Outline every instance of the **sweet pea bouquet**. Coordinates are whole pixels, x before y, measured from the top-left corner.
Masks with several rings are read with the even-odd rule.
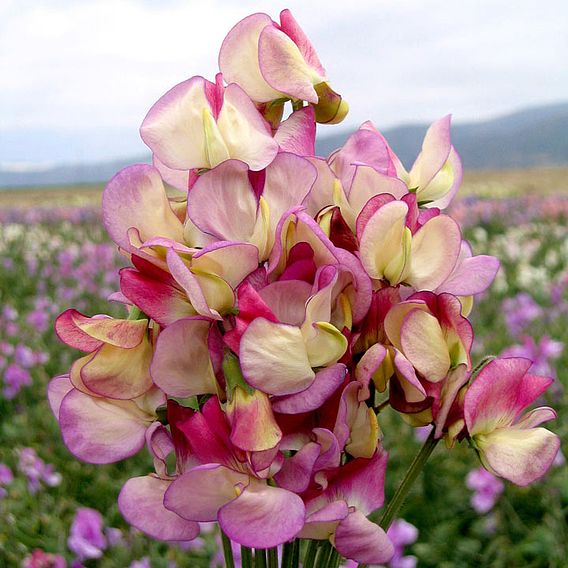
[[[141,137],[153,153],[153,165],[135,164],[119,172],[106,187],[103,199],[104,225],[131,265],[120,272],[120,290],[110,298],[125,305],[124,320],[66,310],[56,320],[56,333],[65,344],[84,352],[67,373],[52,380],[48,395],[68,449],[82,461],[99,464],[121,461],[148,447],[155,467],[145,476],[128,479],[118,497],[120,511],[129,523],[159,541],[188,541],[198,537],[201,523],[216,521],[222,529],[226,566],[234,566],[231,542],[241,545],[243,566],[262,566],[338,566],[343,557],[361,564],[388,564],[395,551],[386,532],[422,465],[442,438],[447,448],[467,441],[488,471],[521,486],[543,477],[559,449],[559,437],[538,425],[556,417],[548,406],[526,411],[551,384],[551,379],[530,374],[531,362],[523,358],[485,359],[474,368],[470,356],[474,333],[468,318],[476,295],[489,287],[500,265],[494,257],[474,255],[456,223],[445,211],[458,191],[462,175],[461,161],[450,140],[449,115],[430,126],[417,159],[408,172],[379,131],[367,121],[327,158],[314,155],[316,123],[336,124],[346,116],[349,106],[332,88],[313,45],[287,9],[277,22],[261,12],[245,18],[230,31],[220,48],[219,73],[213,82],[197,75],[175,86],[154,104],[141,125]],[[384,506],[384,483],[388,461],[378,415],[388,405],[413,427],[432,425],[431,433],[377,524],[367,517]]]

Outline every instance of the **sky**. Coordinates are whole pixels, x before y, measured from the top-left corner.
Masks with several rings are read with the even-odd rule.
[[[289,7],[315,46],[333,87],[348,100],[351,110],[344,126],[353,129],[369,118],[381,129],[404,123],[430,121],[451,111],[455,121],[477,121],[530,106],[568,100],[568,2],[564,0],[346,0],[266,2],[243,0],[0,0],[0,165],[50,164],[56,162],[91,161],[144,153],[137,129],[151,105],[172,86],[196,74],[214,78],[219,47],[228,30],[239,20],[252,12],[265,11],[276,20],[281,9]],[[332,127],[322,127],[322,135]]]

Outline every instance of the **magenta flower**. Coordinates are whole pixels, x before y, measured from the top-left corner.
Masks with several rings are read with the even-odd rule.
[[[87,560],[100,558],[107,546],[106,539],[103,532],[103,517],[98,511],[88,508],[79,508],[77,511],[71,527],[69,536],[67,542],[69,548],[81,562]]]
[[[468,488],[474,491],[471,501],[472,506],[479,514],[484,514],[490,511],[494,506],[499,496],[504,491],[504,485],[502,481],[483,468],[479,468],[469,472],[466,478],[466,484]]]
[[[31,555],[30,555],[25,558],[22,564],[22,568],[67,568],[67,561],[60,555],[47,553],[39,549],[34,549]]]

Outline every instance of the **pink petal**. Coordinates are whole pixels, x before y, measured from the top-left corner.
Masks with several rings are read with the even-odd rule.
[[[335,546],[340,554],[362,564],[384,564],[390,561],[394,554],[394,546],[382,528],[368,520],[360,511],[350,513],[345,519],[340,522],[335,532]]]
[[[129,349],[124,349],[107,344],[103,345],[96,353],[80,370],[82,382],[91,392],[101,396],[116,399],[132,399],[140,396],[147,392],[152,386],[149,369],[153,354],[153,350],[149,337],[145,337],[139,346]]]
[[[298,494],[302,493],[308,488],[316,461],[320,455],[321,447],[318,443],[313,442],[309,442],[293,455],[285,460],[283,465],[279,472],[274,476],[278,486]]]
[[[159,334],[151,367],[151,374],[155,384],[167,394],[171,396],[183,398],[195,395],[208,394],[214,394],[218,391],[208,348],[208,338],[211,325],[210,320],[199,318],[183,318],[170,325]]]
[[[191,469],[176,479],[165,493],[164,502],[165,507],[187,520],[205,522],[217,520],[219,509],[236,498],[241,490],[249,484],[249,477],[219,464],[205,464]]]
[[[303,335],[298,327],[268,321],[264,318],[257,318],[248,327],[241,339],[240,346],[240,357],[241,367],[246,380],[251,386],[269,394],[282,395],[292,394],[306,389],[313,381],[315,376],[307,356]]]
[[[196,311],[189,302],[188,298],[182,291],[170,284],[152,278],[134,269],[127,268],[120,271],[120,283],[123,294],[149,316],[162,326],[166,326],[182,318],[196,315]]]
[[[301,53],[305,61],[322,76],[326,74],[317,54],[314,47],[291,13],[289,9],[281,10],[280,17],[280,27],[283,32],[294,41]]]
[[[190,541],[197,537],[200,531],[198,523],[186,520],[164,507],[164,495],[171,482],[152,475],[130,478],[122,488],[118,498],[119,510],[128,523],[140,530],[152,538],[163,541]]]
[[[59,413],[62,400],[73,388],[73,386],[69,379],[69,375],[61,375],[53,378],[48,385],[48,400],[52,411],[57,420],[59,420]]]
[[[548,430],[539,427],[530,429],[502,428],[476,438],[482,462],[492,473],[505,478],[520,486],[525,486],[544,476],[551,466],[560,447],[560,438]]]
[[[275,412],[286,414],[296,414],[314,411],[323,405],[343,383],[347,372],[345,365],[338,363],[316,372],[314,380],[308,388],[298,393],[279,397],[272,398],[272,405]]]
[[[437,288],[452,272],[459,256],[461,244],[461,232],[456,222],[448,216],[441,215],[431,219],[413,235],[411,245],[411,272],[407,281],[418,290],[432,290]]]
[[[190,174],[190,170],[182,170],[170,168],[163,163],[154,155],[152,162],[154,167],[158,170],[163,181],[169,185],[182,191],[187,192],[189,186]]]
[[[113,240],[122,248],[128,251],[134,250],[127,235],[130,228],[135,227],[139,232],[142,241],[158,236],[169,238],[180,243],[184,243],[183,230],[183,225],[171,208],[159,173],[154,167],[140,164],[127,167],[122,170],[113,177],[106,187],[103,194],[103,221],[106,229]]]
[[[273,26],[266,26],[259,35],[258,54],[261,74],[271,87],[294,98],[307,101],[316,104],[318,100],[318,96],[313,86],[324,81],[325,77],[307,64],[295,43],[283,32]]]
[[[293,493],[284,489],[269,486],[262,482],[252,479],[250,484],[243,491],[238,498],[230,502],[219,510],[218,519],[220,526],[230,539],[242,545],[257,548],[269,548],[283,543],[295,537],[304,525],[305,507],[300,497]]]
[[[64,442],[68,448],[77,458],[88,463],[101,464],[116,462],[136,454],[144,446],[146,429],[152,422],[151,416],[144,412],[132,401],[122,401],[99,398],[94,398],[74,389],[63,398],[60,408],[59,419]]]
[[[248,241],[253,234],[255,228],[257,215],[257,202],[248,177],[248,168],[245,163],[235,160],[228,160],[200,176],[191,190],[191,198],[188,204],[188,216],[199,229],[220,239],[240,241]]]
[[[258,60],[258,45],[260,34],[265,27],[274,25],[273,21],[266,13],[257,13],[244,18],[232,28],[224,40],[219,55],[219,67],[227,83],[238,83],[255,102],[268,102],[283,96],[280,92],[271,87],[262,76]]]
[[[414,309],[407,314],[401,328],[401,342],[402,350],[405,356],[425,379],[431,382],[438,382],[445,378],[451,366],[450,356],[444,333],[438,320],[432,315],[420,309]]]
[[[283,215],[294,206],[301,205],[306,198],[317,177],[317,172],[314,166],[306,159],[291,153],[284,152],[278,155],[266,170],[266,180],[262,196],[266,201],[270,210],[270,232],[275,233],[278,224]]]
[[[229,151],[229,156],[247,163],[251,170],[258,171],[267,167],[276,156],[279,148],[277,142],[273,139],[270,127],[260,114],[251,100],[245,92],[238,84],[232,83],[225,89],[224,100],[217,122],[219,128]]]
[[[279,146],[281,151],[288,152],[301,156],[306,157],[315,155],[315,144],[316,128],[313,107],[308,106],[294,112],[285,120],[280,125],[274,137]]]
[[[510,426],[528,405],[532,404],[554,381],[550,378],[528,375],[526,374],[532,363],[528,359],[518,358],[500,358],[492,361],[483,368],[466,392],[464,406],[465,421],[470,435],[490,432],[496,428]]]
[[[447,115],[433,123],[429,128],[424,139],[421,152],[417,158],[410,172],[411,177],[415,171],[417,174],[417,181],[420,189],[424,189],[439,171],[447,160],[451,149],[450,133],[451,115]]]
[[[211,244],[194,254],[192,258],[192,267],[196,270],[202,273],[208,273],[216,275],[222,278],[231,288],[235,288],[248,276],[258,268],[259,261],[258,256],[258,249],[253,245],[249,244],[223,241]]]
[[[454,295],[463,296],[467,296],[477,294],[486,290],[492,283],[500,267],[500,263],[498,259],[492,256],[482,255],[472,257],[459,259],[450,275],[436,290],[438,293],[443,292],[448,292]]]

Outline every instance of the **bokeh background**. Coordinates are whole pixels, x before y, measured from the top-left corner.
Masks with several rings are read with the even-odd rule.
[[[476,252],[499,256],[503,266],[492,289],[476,300],[473,321],[476,332],[475,359],[489,353],[526,355],[535,361],[534,371],[557,379],[545,402],[558,409],[559,418],[551,427],[568,441],[568,64],[568,3],[562,0],[453,2],[445,0],[286,2],[162,0],[1,0],[0,13],[0,567],[62,566],[156,568],[216,566],[216,537],[212,529],[191,547],[154,543],[124,524],[115,501],[125,479],[148,471],[151,459],[143,452],[134,459],[112,466],[91,466],[77,462],[64,447],[44,396],[48,378],[65,371],[76,355],[56,341],[52,329],[54,317],[65,308],[74,307],[86,313],[121,313],[105,300],[118,287],[117,269],[125,263],[105,234],[100,222],[100,197],[105,181],[122,166],[150,159],[137,130],[151,104],[173,85],[196,74],[214,78],[219,44],[232,25],[251,12],[266,11],[275,19],[282,8],[289,7],[317,48],[333,87],[347,99],[352,110],[343,124],[318,130],[318,154],[327,155],[368,118],[384,133],[408,167],[417,155],[428,122],[452,112],[454,143],[467,168],[462,191],[452,210]],[[438,449],[401,513],[416,529],[402,530],[408,566],[441,567],[565,567],[568,559],[568,477],[562,454],[547,478],[527,489],[516,488],[479,473],[474,454],[461,446],[450,451]],[[419,446],[420,435],[386,412],[382,424],[391,458],[387,494],[391,492]]]

